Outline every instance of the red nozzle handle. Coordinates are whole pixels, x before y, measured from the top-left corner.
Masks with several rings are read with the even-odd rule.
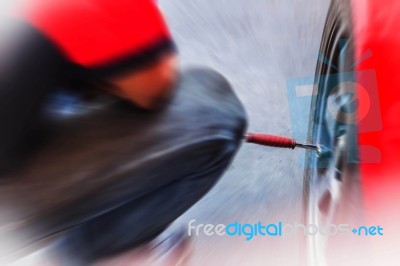
[[[278,136],[263,134],[247,133],[245,137],[245,139],[247,142],[261,145],[268,146],[286,148],[294,149],[296,146],[296,141],[293,139]]]

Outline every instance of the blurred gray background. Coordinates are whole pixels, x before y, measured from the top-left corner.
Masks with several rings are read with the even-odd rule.
[[[219,71],[228,79],[247,110],[249,121],[249,131],[288,136],[293,134],[289,109],[286,84],[288,79],[313,76],[329,0],[159,0],[161,7],[164,12],[178,46],[182,66],[195,65],[203,65],[211,67]],[[304,150],[280,150],[245,144],[232,165],[214,189],[177,222],[186,225],[189,220],[196,219],[196,223],[228,224],[237,221],[241,223],[275,223],[279,221],[286,223],[302,222],[303,167],[300,162]],[[190,261],[190,265],[302,265],[306,248],[304,239],[300,237],[288,237],[284,238],[262,237],[247,241],[242,237],[211,237],[202,236],[193,238],[193,253]],[[300,116],[308,116],[309,104],[305,104]],[[303,131],[309,126],[305,123]]]

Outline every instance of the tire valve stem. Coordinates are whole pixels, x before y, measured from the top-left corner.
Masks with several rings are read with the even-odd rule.
[[[248,143],[252,143],[265,146],[282,148],[286,148],[293,149],[297,147],[305,149],[314,150],[318,153],[317,154],[318,158],[321,154],[321,148],[319,145],[309,144],[298,143],[296,140],[289,138],[279,136],[264,134],[252,133],[248,133],[243,136],[244,141]]]

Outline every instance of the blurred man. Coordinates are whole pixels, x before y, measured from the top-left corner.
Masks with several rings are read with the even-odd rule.
[[[203,196],[215,183],[229,164],[239,145],[246,123],[243,109],[226,80],[214,71],[203,69],[194,69],[178,74],[175,49],[169,32],[159,11],[152,0],[133,1],[79,0],[60,1],[46,0],[20,1],[20,5],[1,20],[0,65],[0,250],[2,261],[10,261],[40,247],[50,239],[59,264],[85,265],[152,241],[172,222]],[[180,239],[172,236],[168,242],[173,246]]]

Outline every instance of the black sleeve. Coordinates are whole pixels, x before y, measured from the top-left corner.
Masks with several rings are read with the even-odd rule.
[[[0,174],[5,170],[13,167],[15,163],[19,162],[25,153],[29,151],[28,141],[30,129],[35,125],[42,106],[49,92],[56,87],[61,78],[64,60],[62,54],[42,34],[23,22],[16,22],[14,21],[2,26],[0,30],[1,41],[0,46]]]

